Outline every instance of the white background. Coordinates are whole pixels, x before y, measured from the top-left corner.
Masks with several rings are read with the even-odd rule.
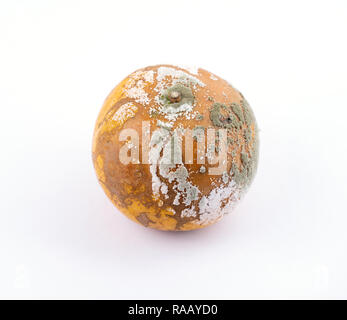
[[[0,4],[0,133],[1,137],[0,186],[0,298],[114,298],[118,299],[255,298],[347,298],[347,149],[346,145],[347,89],[347,1],[147,1],[8,1]],[[159,63],[195,65],[200,66],[228,80],[246,96],[255,112],[261,131],[260,161],[257,176],[249,192],[233,214],[214,226],[198,231],[182,233],[158,232],[133,223],[115,209],[98,184],[91,162],[91,143],[94,123],[105,97],[116,84],[135,69]]]

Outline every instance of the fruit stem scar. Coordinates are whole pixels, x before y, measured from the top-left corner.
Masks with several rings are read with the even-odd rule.
[[[179,102],[181,99],[181,93],[179,91],[173,90],[175,91],[171,91],[169,95],[169,100],[174,103],[177,102]]]

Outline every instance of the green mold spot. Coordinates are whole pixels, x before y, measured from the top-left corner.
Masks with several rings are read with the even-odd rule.
[[[234,139],[233,138],[228,136],[227,139],[227,144],[230,145],[231,143],[231,146],[234,142]]]
[[[255,175],[257,169],[259,148],[258,134],[258,130],[254,115],[246,99],[242,96],[240,103],[232,103],[228,105],[216,102],[210,108],[210,118],[212,123],[216,127],[228,129],[228,134],[227,141],[228,145],[234,146],[230,152],[233,159],[233,162],[231,166],[230,175],[235,182],[237,184],[241,187],[248,187],[251,183]],[[240,168],[236,164],[235,158],[237,155],[237,150],[239,150],[243,144],[243,139],[234,138],[230,136],[234,132],[238,134],[241,133],[247,146],[247,152],[243,149],[240,154]],[[252,128],[253,124],[255,132],[254,137],[252,134]]]
[[[243,98],[240,102],[240,104],[232,103],[228,106],[224,104],[218,103],[214,103],[210,110],[210,116],[211,120],[215,126],[226,128],[237,128],[235,129],[241,128],[243,123],[249,126],[254,122],[255,122],[255,118],[253,113],[247,101]]]
[[[200,121],[204,119],[204,116],[202,114],[198,113],[196,116],[196,120],[199,120]]]
[[[246,166],[248,165],[249,159],[248,154],[245,152],[241,152],[241,160],[243,165]]]
[[[236,115],[240,121],[244,122],[244,117],[242,111],[242,110],[239,104],[235,103],[232,103],[231,106],[230,106],[232,110]]]
[[[241,166],[240,170],[233,161],[230,173],[232,176],[235,183],[242,187],[248,187],[252,182],[255,175],[257,169],[258,159],[259,146],[258,137],[256,133],[256,140],[255,138],[250,149],[250,154],[249,154],[243,150],[240,155],[241,161]],[[235,158],[236,152],[234,156]]]
[[[247,101],[243,98],[240,103],[243,109],[244,119],[244,120],[248,127],[249,126],[254,122],[255,122],[255,118],[253,113]]]
[[[194,96],[190,88],[185,86],[181,84],[176,84],[169,88],[161,95],[160,100],[163,105],[167,107],[170,107],[177,108],[185,104],[193,105],[194,101]],[[170,97],[172,92],[178,92],[180,95],[180,101],[178,102],[171,102]]]
[[[214,103],[210,109],[210,118],[213,124],[218,127],[223,128],[229,129],[236,128],[240,128],[242,125],[241,121],[236,117],[232,110],[231,106],[227,106],[224,104],[218,103]]]
[[[250,128],[246,128],[244,131],[244,138],[247,144],[248,143],[251,141],[252,137],[252,132]]]
[[[242,175],[235,163],[233,163],[230,171],[230,175],[231,175],[235,183],[240,186],[244,186],[244,185],[246,178],[243,173]]]
[[[158,112],[154,110],[150,110],[150,113],[149,114],[151,118],[155,118],[160,114]]]

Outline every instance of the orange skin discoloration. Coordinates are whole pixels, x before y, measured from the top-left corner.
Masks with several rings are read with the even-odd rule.
[[[155,98],[159,93],[154,89],[158,83],[155,76],[152,82],[140,77],[144,84],[143,89],[149,99],[149,103],[145,105],[126,95],[125,88],[134,83],[134,72],[116,86],[105,100],[96,122],[94,133],[92,151],[94,165],[98,179],[106,194],[118,209],[134,222],[150,227],[161,230],[183,231],[196,229],[204,227],[212,223],[202,225],[195,222],[198,217],[181,217],[180,212],[186,208],[182,203],[176,206],[172,205],[175,195],[172,185],[167,181],[166,182],[169,187],[168,198],[155,199],[152,190],[152,176],[148,164],[133,164],[123,165],[118,157],[121,148],[125,142],[119,142],[119,134],[123,128],[134,128],[139,132],[140,144],[142,137],[142,121],[149,121],[151,125],[151,135],[157,127],[157,119],[168,121],[159,116],[155,117],[150,116],[149,108],[156,105]],[[197,126],[202,126],[206,128],[213,126],[209,116],[209,108],[216,102],[228,104],[234,102],[239,103],[243,96],[227,82],[203,69],[199,69],[199,75],[191,74],[206,85],[192,90],[195,97],[194,110],[203,115],[203,120],[180,118],[173,124],[173,130],[179,125],[192,129]],[[186,165],[189,175],[189,180],[198,187],[202,195],[208,195],[214,188],[212,183],[221,184],[221,177],[199,173],[201,165],[196,163],[196,146],[194,142],[194,163]],[[234,133],[233,138],[237,143],[231,146],[229,152],[234,151],[235,156],[228,156],[228,170],[230,170],[232,162],[236,163],[240,168],[241,164],[240,156],[242,149],[249,153],[251,144],[246,142],[240,130]],[[112,120],[115,114],[125,103],[130,103],[133,107],[133,113],[123,121]],[[160,66],[152,66],[137,71],[152,71],[155,75]],[[256,134],[254,124],[251,128],[253,140]],[[190,206],[198,207],[198,200],[194,200]],[[176,70],[189,71],[173,66],[168,66]],[[207,168],[214,167],[206,162],[204,166]],[[140,145],[140,162],[141,160],[141,143]],[[167,86],[171,86],[169,80]]]

